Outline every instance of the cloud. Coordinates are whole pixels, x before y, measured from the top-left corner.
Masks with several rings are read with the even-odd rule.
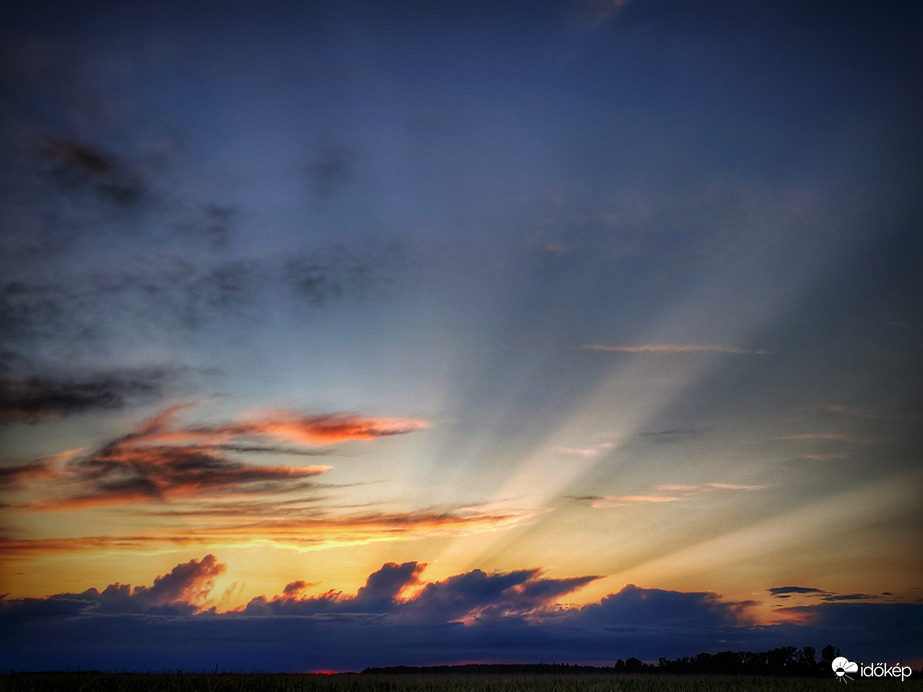
[[[65,378],[31,377],[16,379],[0,379],[0,424],[18,422],[34,424],[50,418],[56,418],[96,410],[113,410],[123,408],[131,402],[160,394],[166,371],[151,369],[111,373],[104,373],[78,380]]]
[[[334,414],[307,416],[281,411],[261,411],[253,419],[213,426],[183,426],[176,423],[177,416],[192,405],[180,405],[167,408],[138,424],[134,430],[88,454],[77,456],[54,469],[46,463],[13,467],[5,473],[7,483],[14,485],[26,479],[49,479],[46,495],[32,505],[32,509],[59,509],[139,502],[160,502],[179,498],[237,494],[279,494],[310,487],[306,480],[330,470],[328,465],[290,466],[254,464],[234,458],[231,453],[243,453],[255,446],[259,451],[285,452],[288,448],[256,443],[262,440],[291,442],[306,446],[337,444],[352,440],[368,441],[380,437],[404,434],[425,428],[426,421],[409,418],[374,418]],[[311,449],[301,451],[310,455]]]
[[[218,452],[192,447],[158,446],[129,446],[111,445],[70,466],[67,482],[87,491],[74,493],[61,502],[52,502],[49,508],[96,506],[103,504],[123,504],[136,501],[160,501],[189,496],[198,496],[219,493],[269,493],[290,491],[299,486],[293,482],[323,474],[333,467],[320,465],[301,467],[256,465],[232,460]]]
[[[556,447],[554,451],[560,455],[574,457],[590,458],[598,456],[615,448],[615,443],[611,442],[605,442],[589,447],[578,448],[570,447]]]
[[[707,626],[715,627],[752,625],[754,620],[750,612],[757,602],[751,601],[733,602],[723,601],[718,594],[711,592],[680,592],[658,589],[647,589],[629,584],[616,593],[608,595],[597,604],[590,604],[565,616],[565,620],[573,620],[584,624],[597,623],[617,623],[623,626],[637,626],[645,628],[660,628],[666,626]]]
[[[301,416],[282,411],[266,411],[261,413],[261,420],[231,424],[217,430],[219,434],[268,436],[304,444],[335,444],[352,440],[369,440],[419,431],[429,427],[426,421],[416,418],[368,418],[356,416],[331,414],[316,416]]]
[[[669,490],[692,491],[713,489],[728,490],[749,491],[765,489],[770,486],[762,485],[752,485],[717,482],[708,482],[710,483],[690,484],[670,484],[657,486],[657,490]]]
[[[97,147],[64,139],[50,139],[40,143],[35,155],[50,164],[48,172],[64,185],[81,183],[92,187],[109,201],[122,205],[133,205],[142,199],[145,189],[144,181],[138,169],[131,167],[111,154]]]
[[[222,613],[209,606],[215,579],[225,568],[211,555],[181,564],[149,586],[132,587],[115,583],[104,589],[27,599],[0,598],[0,665],[17,669],[89,668],[143,670],[212,670],[217,661],[222,670],[256,670],[293,671],[309,669],[360,670],[369,666],[438,664],[468,662],[567,662],[611,665],[613,659],[635,657],[652,660],[728,650],[762,650],[806,642],[818,647],[831,643],[871,660],[906,659],[920,640],[923,604],[828,603],[782,609],[792,619],[776,626],[758,623],[753,601],[728,601],[716,593],[649,589],[630,584],[594,603],[563,607],[558,600],[598,578],[593,575],[551,580],[535,569],[488,573],[477,569],[434,582],[423,582],[424,564],[416,562],[388,563],[372,573],[354,596],[335,589],[311,596],[304,580],[289,582],[278,596],[253,598],[245,607]],[[777,587],[782,596],[785,590],[808,587]]]
[[[681,442],[701,436],[707,429],[675,429],[648,431],[639,433],[639,437],[657,442],[665,442],[670,443]]]
[[[347,147],[341,143],[330,143],[316,148],[312,155],[312,160],[307,169],[310,188],[317,201],[325,202],[341,190],[353,177],[354,153]]]
[[[792,615],[797,621],[809,623],[814,628],[828,628],[832,631],[855,632],[872,630],[876,632],[880,641],[896,641],[894,650],[888,660],[911,657],[901,652],[915,646],[918,648],[912,655],[919,656],[919,643],[923,638],[923,603],[866,603],[826,602],[812,605],[794,606],[777,609],[776,613]]]
[[[778,597],[782,595],[801,594],[826,594],[827,592],[821,589],[810,587],[788,586],[783,587],[774,587],[767,589],[773,596]]]
[[[585,502],[589,502],[594,509],[604,509],[621,505],[636,504],[653,504],[677,502],[690,500],[701,493],[713,490],[752,491],[764,489],[768,487],[764,485],[750,485],[716,482],[708,483],[686,484],[679,483],[671,484],[662,484],[655,487],[656,493],[645,493],[621,495],[604,495],[568,496],[573,500]],[[673,494],[662,494],[664,492]]]
[[[847,443],[856,443],[857,441],[854,435],[846,433],[804,433],[781,437],[779,439],[787,441],[835,441]]]
[[[132,552],[168,549],[231,546],[236,547],[263,544],[298,550],[313,550],[399,540],[409,540],[433,537],[465,536],[501,530],[518,525],[534,515],[528,511],[504,510],[474,512],[457,509],[437,512],[433,511],[342,513],[333,508],[294,508],[281,503],[274,496],[255,508],[250,504],[221,504],[211,512],[197,499],[190,516],[212,515],[216,523],[205,526],[183,527],[180,533],[173,527],[146,529],[144,534],[120,534],[40,539],[0,539],[0,549],[11,559],[54,553]],[[80,502],[79,498],[53,505],[19,507],[34,510],[77,509],[106,503],[94,497]],[[181,520],[187,515],[183,497],[172,502],[162,516]],[[133,507],[138,514],[145,514],[144,510]],[[272,491],[281,492],[276,486]]]
[[[762,355],[769,352],[762,350],[748,350],[730,346],[706,344],[672,343],[656,343],[632,345],[622,345],[598,343],[584,344],[582,348],[590,350],[609,352],[640,353],[663,354],[667,355],[678,354],[707,352]]]
[[[576,27],[587,29],[594,29],[611,22],[632,0],[579,0],[575,21]]]
[[[842,405],[829,405],[823,408],[827,412],[839,414],[867,420],[882,421],[900,421],[915,420],[923,417],[923,414],[907,413],[898,414],[874,410],[869,408],[853,407]]]
[[[42,599],[31,598],[14,600],[0,600],[0,617],[6,619],[28,621],[35,617],[91,615],[134,614],[147,613],[163,615],[189,615],[198,611],[214,586],[214,579],[225,571],[225,565],[218,562],[214,555],[208,554],[203,559],[176,565],[170,573],[156,577],[152,586],[138,586],[133,589],[127,584],[113,583],[101,591],[91,588],[81,593],[61,593]]]
[[[649,504],[666,503],[680,501],[682,498],[674,496],[662,495],[638,494],[634,495],[613,495],[601,496],[593,501],[591,507],[599,509],[626,504]]]
[[[0,286],[0,327],[3,349],[42,354],[52,346],[98,350],[99,344],[118,344],[127,334],[144,334],[148,340],[174,340],[177,333],[194,332],[227,323],[252,326],[271,315],[291,324],[304,319],[306,310],[342,301],[385,296],[399,283],[403,266],[401,245],[369,242],[358,249],[343,245],[324,246],[312,251],[294,251],[287,254],[230,259],[189,252],[188,256],[168,255],[152,250],[121,259],[113,269],[95,265],[83,270],[76,264],[61,268],[49,260],[46,264],[33,257],[8,272],[8,281]],[[204,234],[210,234],[206,218]]]

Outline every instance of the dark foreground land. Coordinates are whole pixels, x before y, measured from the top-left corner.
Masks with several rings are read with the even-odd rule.
[[[828,678],[804,678],[788,677],[669,675],[662,674],[624,675],[593,673],[564,675],[548,674],[469,674],[441,673],[437,674],[349,673],[327,675],[319,674],[244,674],[136,673],[62,672],[58,673],[13,673],[0,676],[0,690],[20,691],[48,691],[125,692],[139,690],[190,692],[286,692],[290,691],[369,692],[488,692],[584,692],[729,692],[733,691],[772,692],[832,692],[836,690],[867,692],[882,690],[923,690],[919,680],[886,680],[854,679],[847,688],[832,675]]]

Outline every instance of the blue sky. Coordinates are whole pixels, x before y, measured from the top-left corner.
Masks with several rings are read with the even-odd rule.
[[[498,652],[502,660],[602,661],[608,653],[586,649],[586,638],[602,641],[611,658],[677,656],[731,648],[836,644],[856,660],[919,659],[920,535],[921,307],[921,13],[915,3],[570,1],[538,3],[159,3],[44,3],[3,9],[0,301],[0,468],[3,617],[14,623],[10,666],[178,668],[172,641],[202,640],[219,621],[246,640],[297,631],[333,643],[370,617],[382,630],[348,660],[321,646],[314,657],[226,654],[246,668],[290,670],[480,660]],[[137,630],[140,649],[118,653],[97,640],[102,617]],[[25,658],[28,631],[42,635],[59,631],[46,659]],[[373,604],[360,591],[383,573],[399,586]],[[676,602],[689,606],[679,631],[665,614]],[[415,647],[440,631],[436,654]]]

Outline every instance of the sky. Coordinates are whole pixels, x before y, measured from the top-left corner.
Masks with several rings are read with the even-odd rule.
[[[923,196],[923,10],[917,2],[718,0],[571,0],[528,2],[48,2],[7,3],[0,12],[0,614],[0,669],[356,671],[368,666],[498,662],[612,663],[722,651],[836,645],[851,661],[923,661],[923,378]]]

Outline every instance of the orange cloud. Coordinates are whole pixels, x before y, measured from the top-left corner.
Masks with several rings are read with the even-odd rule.
[[[436,536],[462,536],[510,528],[532,516],[530,512],[518,511],[471,512],[452,511],[444,512],[420,511],[401,513],[369,513],[337,516],[331,513],[317,512],[312,516],[290,518],[278,516],[240,523],[240,514],[229,513],[226,518],[235,520],[230,524],[213,526],[185,527],[180,534],[173,529],[155,529],[143,535],[78,537],[70,539],[9,539],[0,541],[0,551],[12,559],[52,553],[125,552],[205,546],[212,547],[252,545],[262,543],[290,549],[308,550],[402,539],[412,539]]]
[[[225,425],[180,427],[173,425],[177,414],[194,406],[187,404],[168,408],[140,424],[136,430],[122,438],[138,444],[144,442],[199,443],[221,444],[238,437],[269,437],[310,446],[335,444],[353,440],[371,440],[376,438],[410,433],[427,428],[428,424],[424,419],[403,417],[392,418],[376,417],[365,417],[349,414],[327,414],[308,416],[277,410],[256,411],[251,420],[245,418]]]
[[[258,435],[274,437],[306,445],[320,445],[335,444],[352,440],[371,440],[376,438],[410,433],[427,428],[428,422],[415,418],[367,418],[349,415],[298,416],[282,411],[266,411],[262,420],[233,424],[218,430],[234,435]]]
[[[60,510],[167,500],[192,496],[281,494],[308,487],[305,480],[329,471],[332,467],[325,465],[293,466],[255,464],[236,459],[233,454],[255,452],[293,454],[312,454],[314,446],[409,433],[427,427],[426,421],[413,418],[375,418],[335,414],[307,416],[281,411],[263,411],[258,418],[214,426],[183,426],[176,423],[178,414],[191,408],[193,403],[170,407],[143,421],[132,431],[87,455],[62,457],[67,462],[60,470],[46,460],[5,469],[0,476],[0,488],[17,489],[28,479],[49,481],[43,497],[28,507],[33,510]],[[275,446],[278,441],[298,444],[295,449]]]

